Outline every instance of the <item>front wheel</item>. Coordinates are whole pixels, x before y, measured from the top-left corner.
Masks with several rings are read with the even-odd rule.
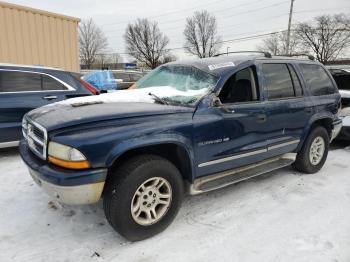
[[[172,222],[176,215],[182,202],[183,192],[183,183],[181,175],[178,170],[172,163],[165,159],[158,156],[150,155],[141,155],[131,159],[113,172],[107,182],[104,194],[104,209],[107,219],[113,228],[130,241],[136,241],[148,238],[162,231]]]
[[[328,154],[329,146],[329,136],[327,131],[324,127],[318,126],[311,131],[309,135],[305,141],[301,151],[297,154],[297,158],[293,165],[295,169],[301,172],[310,174],[318,172],[323,166],[326,160]]]

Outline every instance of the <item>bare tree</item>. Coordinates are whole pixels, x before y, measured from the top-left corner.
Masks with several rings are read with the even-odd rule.
[[[332,16],[326,15],[320,16],[315,18],[313,23],[300,23],[296,28],[296,33],[302,44],[306,49],[311,50],[315,53],[317,60],[324,64],[328,61],[336,59],[340,54],[343,51],[350,45],[350,18],[342,14]]]
[[[82,21],[79,26],[79,36],[80,58],[82,63],[90,70],[91,65],[95,62],[97,55],[103,53],[106,49],[108,45],[107,39],[102,31],[94,22],[90,17],[90,19]]]
[[[176,61],[177,59],[178,58],[174,55],[169,53],[170,54],[165,55],[163,58],[162,63],[166,63]]]
[[[110,54],[100,53],[101,54],[96,54],[95,59],[93,64],[95,65],[97,64],[101,66],[102,67],[104,67],[105,64],[113,63],[113,62],[112,58]]]
[[[128,53],[135,58],[140,62],[144,64],[148,67],[153,69],[163,63],[164,57],[168,56],[169,50],[165,49],[169,42],[168,37],[163,34],[159,29],[157,22],[152,22],[147,19],[137,19],[135,23],[128,24],[124,37],[126,44],[126,48]]]
[[[221,45],[220,43],[221,39],[217,32],[217,24],[215,16],[210,15],[208,11],[204,10],[205,11],[198,11],[194,13],[193,17],[186,18],[187,20],[184,32],[185,40],[185,51],[200,58],[209,57],[214,56],[218,51]]]
[[[266,38],[262,40],[262,44],[258,45],[257,48],[260,51],[267,51],[271,53],[273,55],[286,55],[287,32],[283,30],[283,32],[273,34]],[[300,41],[296,36],[294,32],[292,32],[290,37],[289,54],[297,53],[300,48]]]
[[[122,62],[123,60],[120,54],[116,53],[112,53],[110,58],[113,64],[114,63],[116,64]]]
[[[279,35],[276,33],[277,34],[273,34],[268,37],[263,39],[261,44],[257,45],[257,49],[260,51],[269,52],[273,55],[278,55],[282,54],[280,39]]]

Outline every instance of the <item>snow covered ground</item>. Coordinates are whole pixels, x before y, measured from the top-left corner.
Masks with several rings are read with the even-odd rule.
[[[156,237],[136,243],[127,242],[111,229],[104,217],[101,202],[95,205],[74,207],[62,206],[48,197],[33,182],[15,149],[0,153],[0,262],[15,261],[142,261],[241,261],[308,261],[331,261],[346,262],[350,261],[350,148],[333,150],[330,154],[325,166],[317,175],[302,175],[287,168],[207,194],[186,198],[181,210],[173,224],[165,231]]]

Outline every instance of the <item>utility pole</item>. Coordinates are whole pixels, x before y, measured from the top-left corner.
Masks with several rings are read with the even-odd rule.
[[[293,5],[295,0],[291,0],[290,11],[289,16],[288,29],[287,34],[286,49],[286,53],[288,56],[289,52],[290,40],[291,29],[291,25],[293,10]]]
[[[227,57],[228,55],[228,51],[230,47],[227,47]]]

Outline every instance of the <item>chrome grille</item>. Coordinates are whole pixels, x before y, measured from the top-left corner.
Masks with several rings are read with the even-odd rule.
[[[47,137],[47,133],[45,128],[44,128],[40,125],[28,119],[26,119],[26,126],[23,126],[22,132],[23,131],[24,136],[27,141],[29,147],[32,152],[42,159],[46,159]]]
[[[33,134],[42,141],[43,141],[45,140],[44,133],[43,131],[39,129],[35,126],[33,128]]]

